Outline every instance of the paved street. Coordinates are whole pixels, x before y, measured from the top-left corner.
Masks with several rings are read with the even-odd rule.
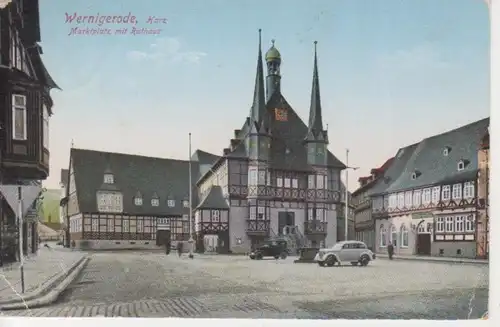
[[[358,319],[362,318],[443,319],[478,319],[487,309],[488,266],[422,262],[376,260],[367,267],[343,267],[321,268],[313,264],[294,264],[293,259],[252,261],[243,256],[198,256],[193,260],[155,253],[97,252],[81,274],[55,304],[49,307],[18,311],[5,311],[4,315],[31,316],[63,316],[67,317],[94,316],[157,317],[250,318],[309,318],[324,319],[337,318]]]

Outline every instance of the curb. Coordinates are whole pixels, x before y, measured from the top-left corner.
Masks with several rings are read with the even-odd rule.
[[[455,260],[437,259],[415,258],[393,257],[393,260],[417,261],[424,262],[433,262],[442,263],[457,264],[461,264],[482,265],[489,265],[489,261],[483,262],[485,261],[473,261],[463,260],[459,259]],[[384,257],[379,255],[377,255],[377,259],[390,260],[388,257]]]
[[[56,301],[60,295],[78,275],[83,269],[90,259],[90,256],[86,256],[81,259],[66,273],[61,276],[42,290],[38,291],[36,294],[31,293],[29,297],[24,297],[24,302],[18,300],[15,302],[6,304],[0,307],[0,311],[15,310],[30,308],[35,308],[48,305]]]
[[[33,291],[28,293],[25,293],[23,297],[24,301],[30,300],[39,297],[44,294],[48,292],[51,288],[55,287],[63,279],[70,274],[72,270],[82,262],[85,258],[85,256],[81,256],[83,257],[78,260],[67,270],[56,274],[52,276],[45,282],[39,287]],[[16,297],[15,298],[0,300],[0,310],[2,305],[9,305],[23,301]]]

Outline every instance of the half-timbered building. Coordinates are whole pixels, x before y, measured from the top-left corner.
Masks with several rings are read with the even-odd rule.
[[[427,138],[419,143],[399,151],[395,158],[393,165],[398,163],[398,159],[407,157],[406,162],[397,177],[384,188],[373,193],[372,198],[372,215],[377,218],[375,225],[377,246],[376,250],[384,253],[389,242],[394,245],[396,253],[443,256],[476,257],[476,186],[478,167],[478,153],[480,144],[488,125],[489,119],[484,119],[448,132]]]
[[[108,249],[117,248],[152,248],[164,245],[166,237],[170,237],[174,245],[180,241],[188,241],[190,232],[189,219],[189,160],[166,159],[80,149],[71,149],[67,191],[63,204],[68,222],[71,242],[78,248]],[[211,164],[216,156],[196,150],[191,163],[192,176],[199,176],[201,166]],[[221,209],[210,202],[206,201],[200,204],[200,208],[215,211]],[[197,191],[193,188],[193,203],[197,202]],[[221,212],[218,217],[223,220],[225,215]],[[200,213],[203,217],[208,214],[204,211]]]
[[[384,175],[389,166],[391,165],[394,158],[390,158],[381,167],[372,169],[369,176],[360,177],[358,180],[359,184],[359,188],[352,193],[352,202],[354,206],[354,223],[355,239],[364,242],[369,248],[373,249],[375,245],[374,230],[374,222],[371,218],[372,209],[371,208],[371,200],[370,195],[373,188],[376,184]]]
[[[19,184],[24,185],[40,184],[41,180],[46,179],[49,173],[49,118],[52,114],[53,101],[50,95],[50,90],[57,87],[41,60],[42,49],[40,45],[39,0],[28,1],[13,0],[0,5],[0,183],[7,185]],[[18,228],[13,210],[4,199],[0,196],[0,251],[2,255],[12,247],[12,242],[17,242]],[[36,251],[37,245],[37,217],[34,204],[33,210],[25,217],[23,225],[24,241],[23,248],[25,253]]]
[[[477,245],[476,252],[478,258],[489,258],[489,196],[490,154],[490,145],[489,126],[488,130],[484,136],[478,153],[478,162],[479,168],[477,184],[477,199],[478,197],[477,205],[478,209],[477,224],[477,237],[476,241]]]
[[[265,238],[276,234],[291,233],[304,236],[304,243],[311,246],[332,245],[336,242],[336,232],[337,206],[340,202],[340,172],[346,167],[327,148],[329,141],[327,132],[323,127],[316,46],[314,56],[312,90],[308,124],[306,125],[284,97],[281,88],[281,55],[273,43],[265,56],[267,74],[265,78],[259,34],[259,44],[255,85],[250,113],[241,128],[234,130],[233,136],[228,147],[223,150],[223,154],[211,168],[197,182],[201,198],[208,196],[215,185],[222,189],[221,194],[229,205],[229,233],[219,235],[228,243],[232,252],[245,252]]]

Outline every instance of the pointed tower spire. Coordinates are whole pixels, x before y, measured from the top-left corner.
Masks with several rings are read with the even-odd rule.
[[[311,96],[310,112],[309,116],[308,135],[307,139],[311,134],[317,137],[319,133],[323,133],[322,113],[321,104],[319,82],[318,70],[317,57],[317,41],[314,41],[314,59],[313,78]]]
[[[263,63],[261,45],[261,29],[259,29],[259,43],[258,56],[256,76],[254,93],[253,102],[250,114],[250,123],[256,125],[257,130],[259,130],[262,124],[267,125],[266,117],[265,96],[264,82]]]

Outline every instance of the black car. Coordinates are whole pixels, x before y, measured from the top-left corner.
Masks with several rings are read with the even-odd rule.
[[[288,256],[289,252],[287,246],[287,242],[283,240],[273,240],[266,242],[260,246],[256,247],[249,255],[250,259],[254,260],[255,259],[259,260],[265,257],[273,257],[278,260],[279,258],[284,259]]]

